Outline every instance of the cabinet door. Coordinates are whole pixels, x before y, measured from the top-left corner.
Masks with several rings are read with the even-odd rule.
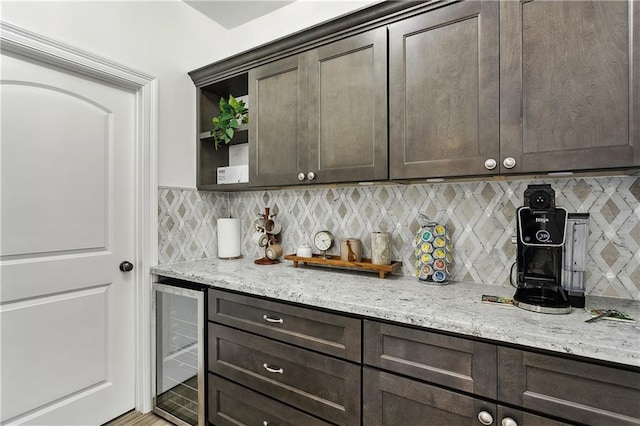
[[[506,348],[499,348],[498,355],[499,380],[498,397],[500,401],[583,424],[615,426],[620,425],[640,425],[640,373],[634,372],[546,355]]]
[[[492,159],[498,161],[499,148],[498,29],[498,2],[467,2],[451,5],[390,25],[389,40],[390,175],[391,179],[485,174],[496,172],[485,168],[485,160]]]
[[[374,30],[323,46],[310,52],[309,85],[310,89],[309,122],[310,139],[308,172],[314,172],[316,182],[344,182],[388,179],[387,130],[387,51],[386,28],[379,28]]]
[[[488,415],[495,419],[496,405],[472,397],[447,390],[403,377],[369,368],[363,367],[363,426],[394,426],[399,425],[426,426],[479,425],[478,417],[479,413],[484,411]]]
[[[566,426],[570,424],[566,422],[552,419],[510,407],[507,407],[499,405],[497,410],[498,416],[497,415],[498,420],[497,425],[512,426]]]
[[[640,164],[640,101],[638,95],[640,88],[640,60],[638,56],[640,9],[640,3],[621,1],[569,1],[565,2],[529,1],[500,2],[501,91],[501,158],[515,158],[515,166],[510,169],[502,168],[502,172],[528,172],[573,170],[631,166]]]
[[[249,143],[250,185],[255,186],[294,184],[298,182],[297,176],[300,171],[307,169],[308,149],[307,107],[308,103],[308,54],[301,54],[267,64],[249,71]]]

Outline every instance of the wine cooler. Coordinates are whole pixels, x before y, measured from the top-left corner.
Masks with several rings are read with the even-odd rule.
[[[189,288],[173,285],[153,283],[153,294],[154,330],[153,334],[154,360],[154,393],[153,412],[178,425],[205,425],[204,374],[204,289]]]

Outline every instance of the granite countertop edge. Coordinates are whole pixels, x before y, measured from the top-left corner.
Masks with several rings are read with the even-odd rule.
[[[588,315],[583,309],[575,309],[568,315],[554,315],[534,313],[513,307],[484,303],[480,300],[482,294],[511,297],[514,289],[504,286],[470,283],[451,283],[445,286],[436,286],[420,283],[414,278],[394,275],[384,279],[378,278],[377,274],[306,266],[295,267],[289,262],[272,265],[255,265],[252,260],[244,259],[230,260],[204,259],[192,261],[160,265],[151,268],[152,274],[194,282],[225,290],[230,290],[334,311],[484,339],[496,342],[549,351],[640,368],[640,301],[587,296],[587,307],[619,309],[630,314],[637,320],[633,323],[605,320],[587,323]]]

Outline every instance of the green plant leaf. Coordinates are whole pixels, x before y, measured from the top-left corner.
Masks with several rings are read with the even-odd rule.
[[[229,94],[228,100],[222,97],[219,99],[219,108],[220,112],[217,116],[212,118],[214,129],[210,133],[214,141],[217,150],[221,143],[229,144],[236,133],[233,129],[238,129],[243,124],[248,123],[248,109],[243,101],[237,99]]]

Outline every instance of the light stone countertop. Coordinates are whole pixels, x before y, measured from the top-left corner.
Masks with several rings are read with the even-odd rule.
[[[381,280],[376,273],[361,272],[302,265],[295,269],[292,262],[284,260],[277,265],[255,265],[252,259],[225,260],[205,259],[194,261],[162,265],[150,268],[153,274],[185,280],[229,290],[353,314],[502,342],[627,365],[640,368],[640,301],[587,296],[587,306],[592,308],[617,309],[630,314],[637,320],[633,324],[605,319],[586,324],[589,315],[581,309],[574,309],[571,314],[553,315],[530,312],[514,307],[483,303],[480,298],[484,294],[512,297],[514,290],[507,287],[467,283],[451,283],[445,286],[423,284],[410,277],[393,275]]]

